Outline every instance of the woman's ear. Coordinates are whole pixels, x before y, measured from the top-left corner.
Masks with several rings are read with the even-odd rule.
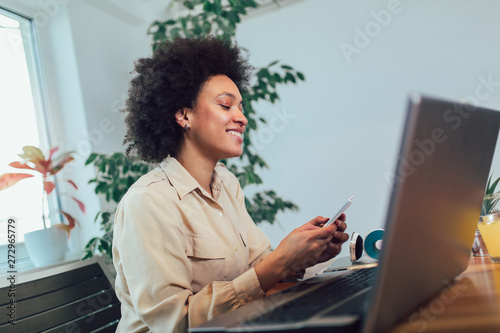
[[[176,112],[175,117],[177,122],[181,127],[186,128],[187,125],[188,129],[190,126],[189,115],[188,115],[190,110],[187,108],[182,108]]]

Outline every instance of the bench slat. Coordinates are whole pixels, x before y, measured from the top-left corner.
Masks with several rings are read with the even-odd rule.
[[[102,307],[108,305],[119,304],[119,303],[113,291],[113,296],[108,291],[107,296],[97,295],[78,302],[69,304],[63,307],[59,308],[37,315],[17,321],[15,325],[8,324],[0,326],[0,331],[5,333],[26,332],[37,332],[49,329],[69,322],[81,317],[88,315]],[[102,326],[110,322],[96,315],[92,320],[97,322],[95,323]]]
[[[99,276],[101,277],[95,278],[48,293],[18,302],[16,302],[16,316],[18,321],[23,319],[64,305],[88,297],[88,296],[110,288],[110,283],[104,275]],[[7,323],[9,319],[6,315],[5,316],[0,317],[0,325]],[[8,309],[6,304],[5,306],[0,307],[0,313],[7,313]]]
[[[103,275],[104,273],[98,263],[93,263],[93,264],[55,275],[27,282],[18,284],[15,286],[16,292],[16,301],[20,302],[25,299],[38,295],[56,290]],[[2,292],[0,295],[0,305],[5,305],[9,303],[10,299],[7,292]]]
[[[121,316],[120,311],[120,305],[113,288],[112,277],[107,266],[100,257],[81,262],[77,261],[26,272],[22,272],[16,277],[15,296],[9,295],[10,283],[8,279],[0,283],[0,311],[6,315],[0,318],[0,332],[4,333],[31,332],[97,332],[101,333],[114,332]],[[15,300],[15,325],[10,324],[8,314],[13,311],[9,307],[11,299]]]
[[[42,333],[51,333],[86,332],[90,332],[98,329],[105,326],[101,324],[103,323],[107,324],[120,318],[120,304],[116,303],[111,307],[103,310],[97,314],[101,320],[100,322],[94,321],[91,317],[79,319],[79,320],[69,323],[61,327],[56,328],[45,331]],[[116,332],[117,323],[102,330],[98,332]],[[114,327],[113,331],[108,331],[113,328]]]
[[[109,326],[102,330],[99,330],[98,333],[116,333],[117,328],[118,326],[118,322],[116,322],[116,323],[110,326]]]

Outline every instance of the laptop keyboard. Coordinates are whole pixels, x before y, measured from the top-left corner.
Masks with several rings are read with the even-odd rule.
[[[347,298],[364,289],[373,285],[375,277],[376,267],[355,270],[351,273],[338,277],[333,283],[329,283],[302,296],[287,303],[281,305],[267,313],[254,317],[242,324],[245,326],[282,323],[292,323],[306,320],[314,316],[325,309],[325,305],[329,306],[342,301]]]

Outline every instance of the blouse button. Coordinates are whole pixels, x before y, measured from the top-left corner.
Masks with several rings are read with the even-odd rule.
[[[220,211],[219,214],[222,218],[223,214],[222,211],[221,213]]]
[[[235,247],[235,251],[238,251],[238,249],[239,248]]]
[[[251,302],[255,301],[254,300],[254,298],[252,297],[248,297],[248,301]]]

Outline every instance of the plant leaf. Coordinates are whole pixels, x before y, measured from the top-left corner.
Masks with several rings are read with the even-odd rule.
[[[65,217],[68,222],[69,231],[70,230],[74,228],[76,224],[76,220],[68,213],[64,211],[60,210],[60,213]]]
[[[54,147],[50,150],[48,159],[49,163],[50,163],[54,154],[58,151],[59,147],[55,146],[57,147]]]
[[[266,67],[270,67],[278,63],[279,61],[280,60],[276,60],[272,62]]]
[[[50,174],[53,175],[57,174],[66,164],[74,160],[75,159],[71,156],[65,156],[59,161],[58,161],[56,165],[49,170]]]
[[[35,163],[35,160],[43,160],[45,159],[43,154],[39,148],[32,146],[25,146],[21,149],[23,149],[24,154],[19,154],[18,156],[24,159],[32,162]]]
[[[2,174],[0,177],[0,191],[8,188],[14,185],[21,180],[27,178],[33,177],[34,176],[30,174],[14,173],[5,173],[7,174]]]
[[[79,200],[72,196],[71,198],[77,203],[81,211],[85,214],[86,212],[86,208],[84,204]]]
[[[98,156],[96,153],[92,153],[88,158],[85,163],[85,165],[91,164]]]
[[[494,173],[492,173],[489,178],[487,184],[487,191],[489,189],[491,181],[493,174]]]
[[[81,260],[83,260],[81,261],[89,259],[93,257],[93,253],[90,251],[91,250],[85,249],[84,255]]]
[[[68,239],[70,235],[70,231],[71,229],[68,225],[61,223],[59,224],[54,225],[54,227],[59,228],[67,232],[68,234]]]
[[[78,188],[76,184],[77,183],[75,183],[71,180],[67,179],[69,180],[65,180],[72,185],[77,191],[78,189]]]
[[[289,72],[287,72],[285,76],[285,82],[292,81],[294,83],[296,83],[296,80],[294,76]]]
[[[19,162],[20,161],[17,161],[10,163],[9,166],[20,169],[26,169],[38,171],[36,169],[30,166],[25,163]]]
[[[493,184],[492,183],[490,189],[491,193],[494,193],[497,186],[500,181],[500,176],[498,179],[497,178]]]
[[[19,154],[18,156],[24,159],[25,162],[30,162],[34,164],[35,165],[35,169],[42,173],[42,174],[46,175],[49,162],[45,160],[45,158],[43,154],[39,148],[32,146],[24,146],[23,148],[24,154]]]
[[[55,184],[53,182],[49,181],[44,181],[44,189],[48,196],[54,189],[55,187]]]
[[[110,244],[106,241],[102,239],[101,238],[98,248],[101,253],[106,253],[110,252],[111,248]]]

